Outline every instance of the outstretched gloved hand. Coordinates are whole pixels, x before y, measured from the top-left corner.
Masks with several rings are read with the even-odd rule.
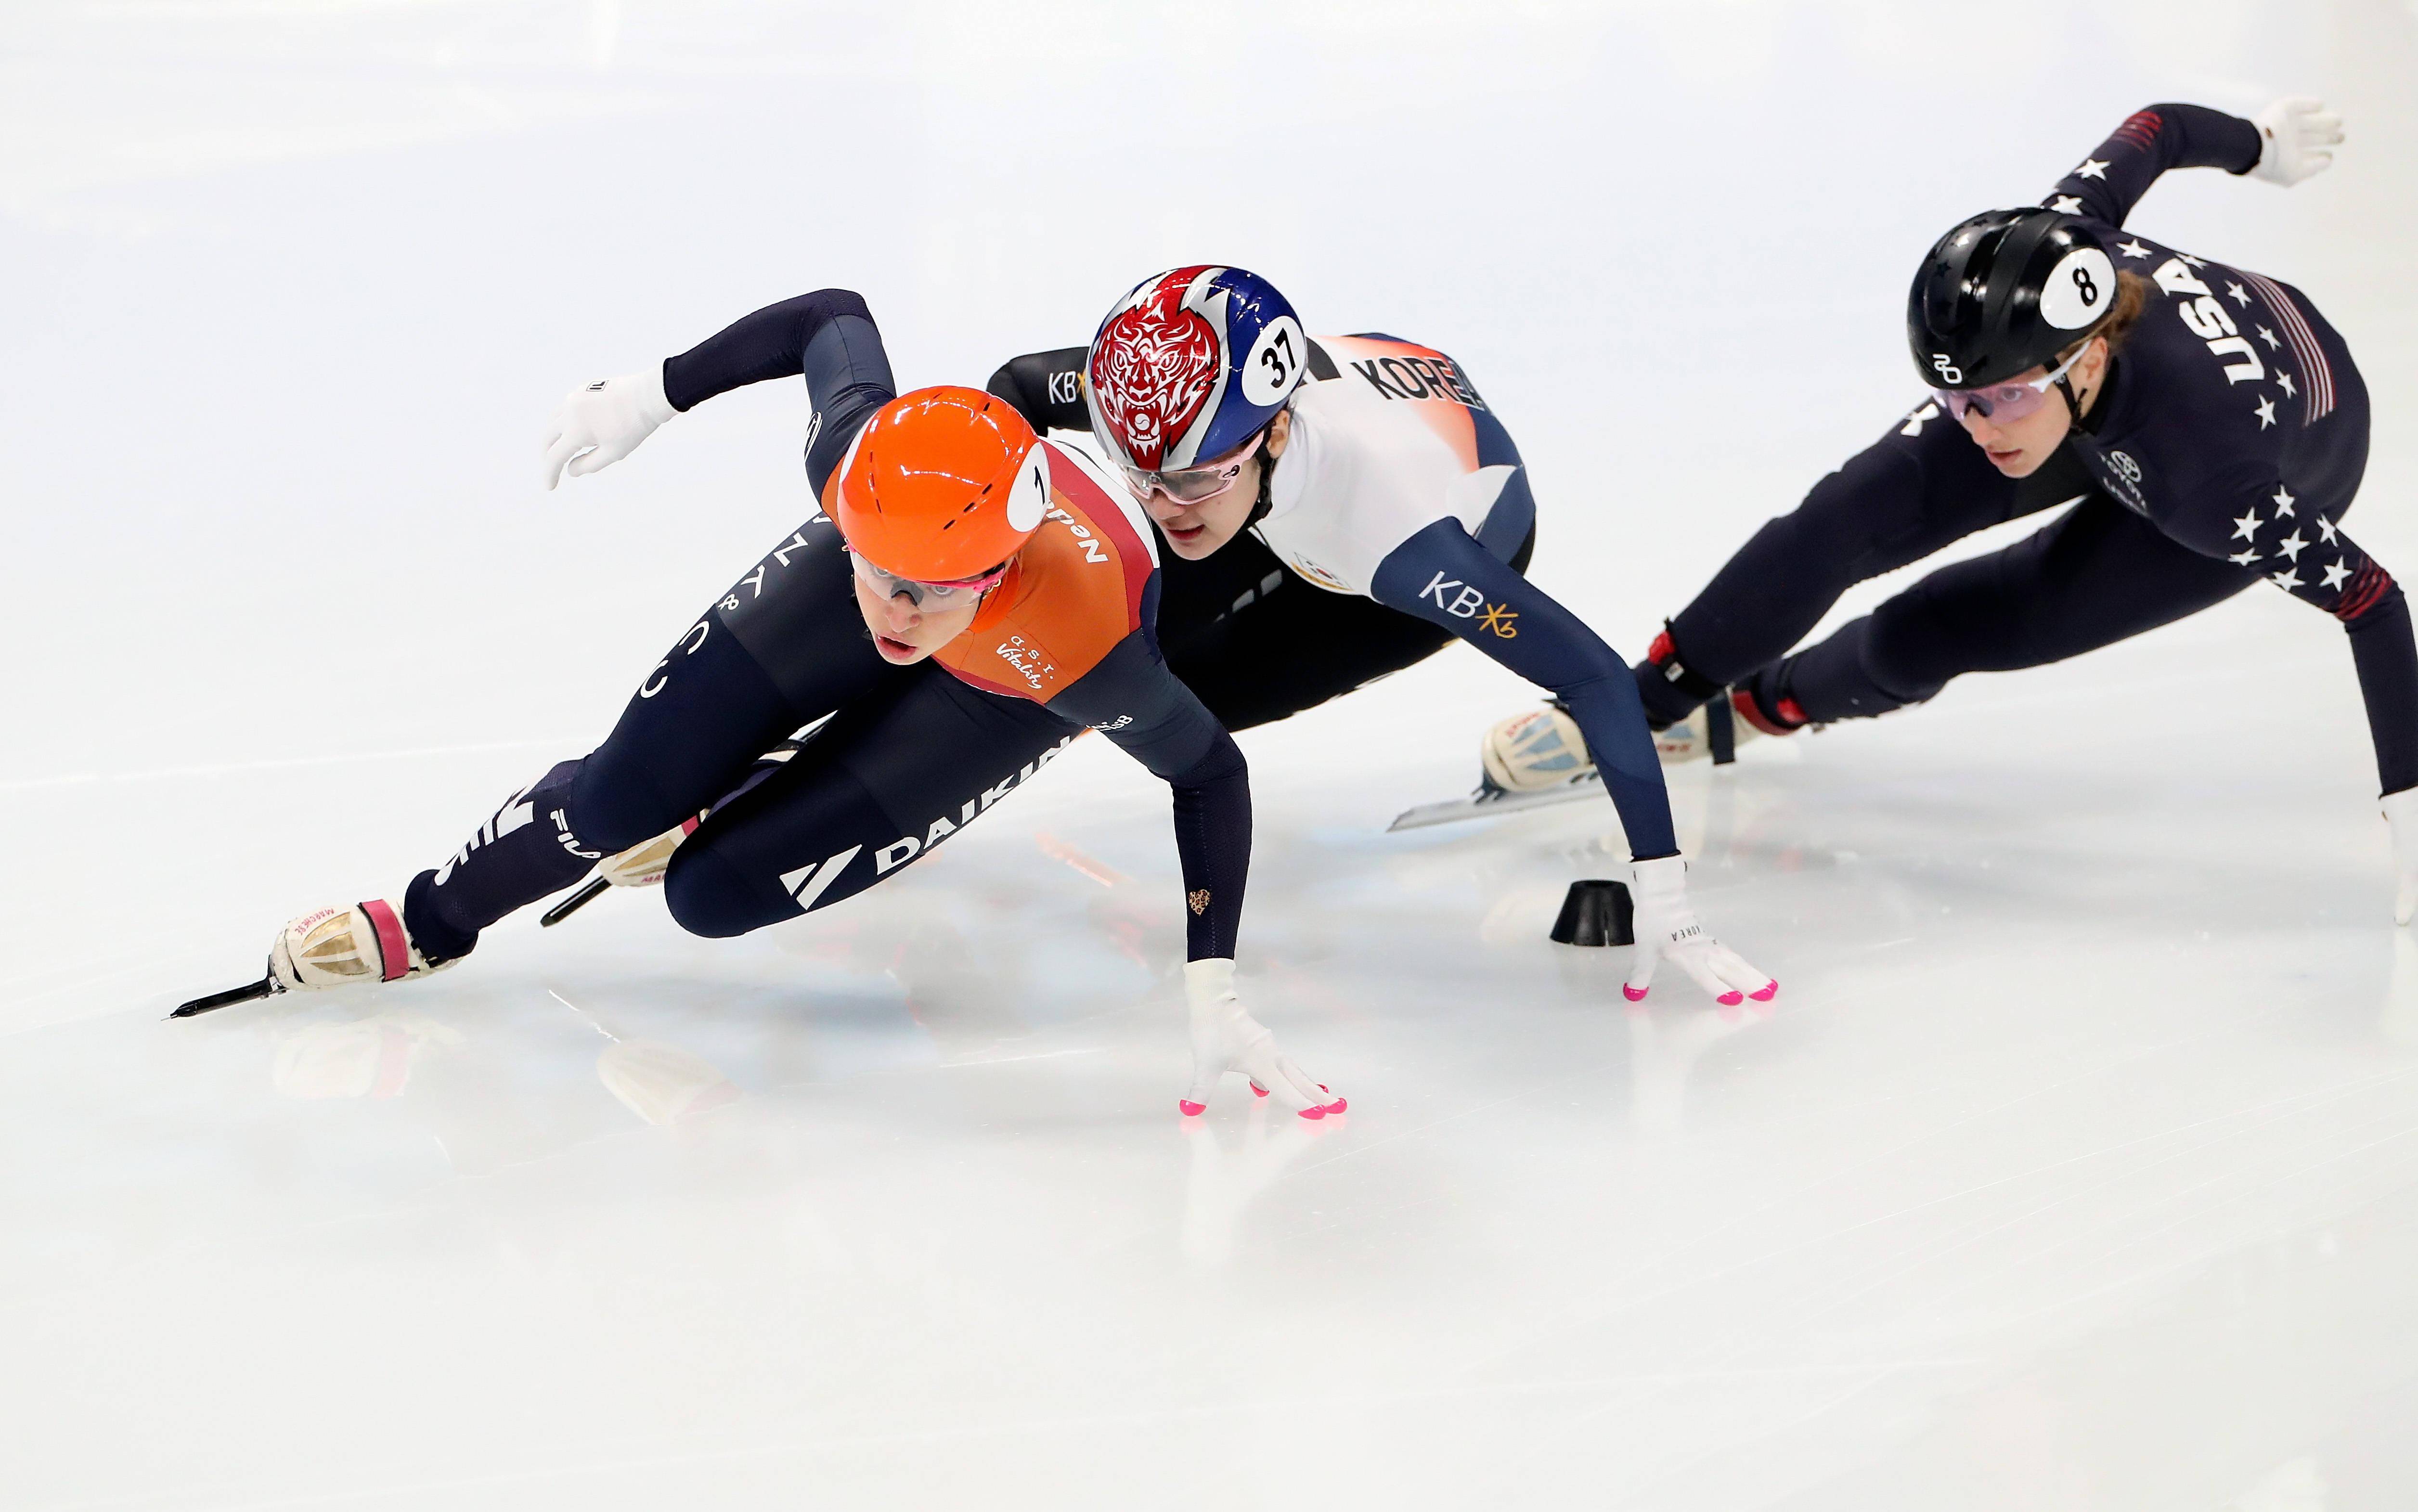
[[[1234,962],[1224,957],[1187,962],[1186,972],[1193,1063],[1192,1084],[1178,1107],[1187,1118],[1201,1113],[1219,1078],[1230,1070],[1247,1075],[1260,1096],[1274,1092],[1283,1093],[1287,1104],[1299,1100],[1298,1116],[1312,1120],[1345,1111],[1347,1101],[1309,1079],[1291,1060],[1276,1051],[1272,1032],[1243,1009],[1233,985]]]
[[[2334,159],[2330,149],[2344,141],[2340,115],[2327,111],[2319,100],[2304,97],[2288,97],[2274,100],[2252,118],[2262,137],[2262,154],[2250,172],[2254,176],[2288,188],[2328,168]]]
[[[1722,1006],[1736,1006],[1748,998],[1768,1002],[1778,992],[1776,980],[1757,970],[1708,934],[1699,923],[1686,895],[1684,858],[1673,856],[1631,863],[1635,956],[1623,994],[1632,1002],[1645,1000],[1658,966],[1666,957],[1676,962]]]
[[[666,396],[660,363],[639,373],[601,380],[574,390],[559,404],[549,420],[544,441],[543,481],[549,491],[556,486],[567,464],[570,476],[578,477],[597,471],[627,456],[659,426],[677,413]]]
[[[2418,787],[2385,795],[2380,802],[2390,824],[2397,875],[2397,889],[2395,914],[2396,925],[2408,925],[2418,913]]]

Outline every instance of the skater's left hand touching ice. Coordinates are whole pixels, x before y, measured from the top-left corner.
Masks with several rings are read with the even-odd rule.
[[[1686,895],[1684,858],[1673,856],[1631,863],[1635,956],[1623,994],[1632,1002],[1645,1000],[1658,967],[1666,958],[1676,962],[1722,1007],[1735,1007],[1748,998],[1768,1002],[1777,994],[1777,981],[1755,968],[1711,936],[1699,923]]]
[[[1288,1105],[1298,1101],[1297,1115],[1312,1121],[1346,1111],[1346,1100],[1315,1082],[1275,1047],[1273,1033],[1243,1009],[1233,985],[1233,961],[1213,958],[1190,961],[1186,968],[1186,995],[1189,1005],[1193,1063],[1193,1082],[1178,1106],[1187,1118],[1201,1113],[1224,1073],[1236,1072],[1248,1076],[1257,1094],[1278,1093]]]

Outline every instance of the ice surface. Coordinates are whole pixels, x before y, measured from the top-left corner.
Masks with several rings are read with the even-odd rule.
[[[1533,695],[1464,649],[1246,741],[1261,815],[1242,985],[1290,1051],[1354,1107],[1312,1127],[1229,1089],[1186,1124],[1177,876],[1159,787],[1109,749],[1082,749],[893,884],[822,917],[730,943],[681,937],[652,896],[614,893],[555,931],[517,920],[437,980],[160,1022],[175,1000],[248,977],[277,922],[315,904],[396,890],[548,761],[590,743],[693,612],[803,511],[793,384],[717,400],[603,476],[539,492],[537,428],[562,389],[659,359],[755,305],[828,283],[866,292],[907,381],[979,380],[1005,355],[1082,340],[1117,289],[1178,260],[1231,258],[1276,278],[1318,329],[1392,329],[1461,357],[1524,447],[1544,512],[1538,576],[1632,652],[1740,538],[1890,420],[1908,393],[1898,335],[1904,272],[1936,231],[1981,206],[2030,200],[2136,105],[2321,93],[2349,122],[2337,170],[2292,191],[2202,173],[2160,187],[2140,225],[2305,287],[2360,353],[2381,420],[2357,531],[2389,565],[2412,563],[2418,21],[2401,5],[2041,5],[1941,23],[1932,5],[627,7],[23,6],[0,44],[0,396],[11,871],[0,944],[0,1507],[1576,1506],[1647,1509],[2402,1509],[2418,1488],[2418,945],[2391,930],[2389,865],[2353,676],[2336,626],[2272,593],[2064,667],[1964,682],[1914,714],[1775,744],[1674,782],[1705,917],[1784,985],[1772,1010],[1720,1014],[1671,980],[1632,1011],[1612,990],[1623,955],[1545,942],[1563,887],[1625,855],[1607,804],[1388,836],[1390,816],[1467,784],[1478,728]]]

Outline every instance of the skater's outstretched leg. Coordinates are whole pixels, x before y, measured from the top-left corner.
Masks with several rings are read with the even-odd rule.
[[[607,740],[586,757],[558,763],[505,801],[450,861],[415,878],[400,897],[324,908],[295,921],[278,937],[260,992],[403,979],[438,969],[471,952],[481,930],[522,906],[574,884],[602,860],[639,848],[627,869],[635,878],[661,875],[681,829],[718,801],[746,787],[760,757],[790,733],[853,699],[936,674],[932,668],[894,668],[874,652],[854,603],[853,577],[835,528],[819,517],[792,532],[682,634],[643,680]]]
[[[1916,410],[1872,445],[1815,484],[1797,510],[1766,523],[1670,624],[1633,670],[1652,723],[1674,725],[1713,695],[1779,658],[1806,635],[1849,587],[1923,557],[1974,532],[2073,498],[2092,486],[2077,466],[2054,463],[2021,481],[2005,478],[1934,404]]]
[[[2049,664],[2174,621],[2240,592],[2261,575],[2242,566],[2194,552],[2104,496],[2094,496],[2035,534],[2003,550],[1942,568],[1811,649],[1758,671],[1749,681],[1765,697],[1787,699],[1804,719],[1819,723],[1876,715],[1932,697],[1954,677],[1972,671],[2003,671]]]

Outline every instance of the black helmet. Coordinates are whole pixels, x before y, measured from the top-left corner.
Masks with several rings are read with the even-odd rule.
[[[2046,208],[1985,211],[1956,225],[1931,249],[1918,270],[1909,295],[1907,327],[1912,358],[1927,387],[1968,389],[2000,383],[2036,367],[2055,364],[2057,354],[2115,307],[2116,270],[2104,244],[2088,221]]]

